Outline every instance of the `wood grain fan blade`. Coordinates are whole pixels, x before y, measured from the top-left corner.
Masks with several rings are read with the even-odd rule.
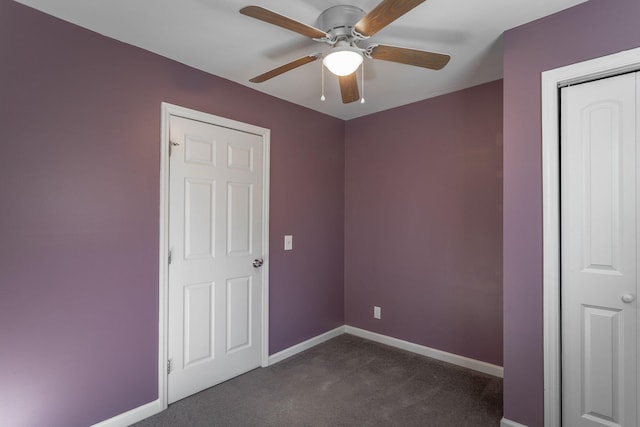
[[[286,72],[294,69],[306,64],[314,61],[318,59],[318,55],[310,55],[298,59],[262,74],[251,79],[250,78],[250,82],[255,83],[261,83]]]
[[[309,25],[300,22],[259,6],[248,6],[240,9],[240,13],[247,16],[272,24],[311,38],[321,38],[328,37],[327,33]]]
[[[355,26],[355,30],[363,36],[371,36],[373,35],[406,13],[425,1],[426,0],[383,0],[380,4],[360,20]]]
[[[351,103],[356,101],[360,99],[357,79],[356,72],[346,76],[338,76],[339,80],[342,99],[342,103]]]
[[[449,55],[405,48],[382,45],[378,45],[371,51],[371,58],[394,62],[431,69],[436,70],[440,70],[451,60]]]

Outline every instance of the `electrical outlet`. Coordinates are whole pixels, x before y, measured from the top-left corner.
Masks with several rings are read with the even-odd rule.
[[[375,306],[374,307],[374,318],[377,319],[381,319],[381,307]]]
[[[292,235],[285,235],[284,238],[284,250],[292,250],[293,240],[293,239]]]

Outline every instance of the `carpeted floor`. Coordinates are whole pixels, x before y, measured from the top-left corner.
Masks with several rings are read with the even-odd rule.
[[[170,405],[166,411],[136,424],[135,427],[268,426],[446,426],[465,427],[498,426],[502,415],[502,379],[448,364],[345,334],[331,340],[270,367],[253,371]]]

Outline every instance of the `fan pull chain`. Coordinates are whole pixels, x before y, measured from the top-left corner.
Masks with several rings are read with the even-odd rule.
[[[324,91],[325,89],[324,74],[324,66],[322,62],[321,63],[321,84],[322,92],[320,100],[321,100],[323,103],[326,99]]]
[[[363,104],[365,103],[364,92],[365,94],[365,89],[364,70],[364,60],[361,65],[361,79],[362,83],[361,85],[362,93],[360,103]]]

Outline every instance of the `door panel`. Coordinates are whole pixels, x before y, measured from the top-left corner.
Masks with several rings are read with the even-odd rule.
[[[184,351],[184,365],[188,366],[202,361],[211,359],[214,353],[212,336],[213,334],[213,319],[215,318],[214,307],[214,289],[215,283],[206,283],[202,284],[188,285],[184,287],[185,292],[184,301],[184,338],[185,342]]]
[[[216,196],[215,198],[215,181],[209,180],[200,180],[187,178],[185,181],[185,228],[184,232],[185,240],[185,258],[189,259],[213,257],[213,242],[215,239],[215,231],[213,226],[215,223]]]
[[[623,295],[637,295],[637,240],[636,231],[637,205],[636,112],[635,75],[629,74],[562,89],[561,200],[562,275],[561,280],[562,322],[562,336],[563,426],[637,426],[637,325],[636,302],[623,303]]]
[[[244,348],[251,345],[251,330],[252,302],[251,298],[252,294],[252,284],[251,277],[245,277],[241,278],[237,278],[227,281],[227,353]]]
[[[616,422],[620,420],[619,405],[614,403],[619,400],[618,391],[621,386],[617,383],[621,377],[620,367],[618,363],[622,356],[620,352],[621,348],[620,337],[622,333],[622,321],[623,317],[620,310],[605,309],[597,307],[582,306],[582,318],[584,333],[582,341],[583,347],[581,351],[584,356],[583,364],[584,380],[583,413],[587,416],[598,417],[605,420]]]
[[[251,227],[252,205],[252,186],[249,184],[232,182],[228,184],[227,192],[228,196],[228,214],[227,239],[228,254],[233,255],[241,255],[251,253],[252,233]]]
[[[172,362],[172,370],[168,377],[168,394],[170,403],[260,366],[262,339],[262,282],[261,269],[253,267],[253,260],[262,257],[263,149],[261,136],[171,115],[170,126],[172,149],[170,160],[170,220],[169,243],[172,253],[172,261],[169,267],[169,358]]]

